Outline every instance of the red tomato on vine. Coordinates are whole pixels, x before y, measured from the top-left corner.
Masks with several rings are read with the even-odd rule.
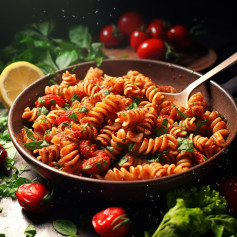
[[[160,60],[164,60],[165,59],[166,51],[167,49],[165,44],[162,40],[158,39],[149,39],[147,40],[146,40],[140,44],[137,50],[137,54],[139,58],[148,59]]]
[[[149,33],[145,32],[146,31],[137,30],[135,31],[133,31],[130,36],[130,45],[132,49],[137,50],[137,49],[142,42],[150,38],[150,37]]]
[[[114,47],[118,47],[122,42],[124,38],[123,34],[121,32],[118,27],[114,26],[116,25],[110,24],[112,25],[108,25],[101,29],[99,37],[100,42],[104,43],[105,47],[110,48]]]
[[[187,49],[191,47],[192,43],[192,38],[190,33],[186,26],[182,25],[175,25],[168,30],[167,35],[167,39],[170,44],[174,47],[178,49]]]
[[[142,26],[146,25],[146,22],[142,15],[139,14],[139,13],[131,11],[132,12],[127,12],[120,16],[120,17],[118,20],[117,25],[118,27],[121,31],[123,33],[127,36],[131,36],[130,35],[133,31],[141,29]]]

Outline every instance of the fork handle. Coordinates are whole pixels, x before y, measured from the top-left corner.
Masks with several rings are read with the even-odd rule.
[[[191,93],[195,88],[221,71],[229,67],[233,64],[236,63],[237,59],[237,52],[235,53],[224,61],[212,69],[208,72],[192,83],[188,86],[186,87],[185,91]]]

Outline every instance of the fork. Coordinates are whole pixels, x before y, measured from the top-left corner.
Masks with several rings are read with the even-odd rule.
[[[203,75],[195,81],[190,84],[182,91],[178,93],[168,93],[162,92],[162,95],[164,95],[164,100],[168,100],[173,102],[176,105],[183,106],[187,108],[188,106],[188,100],[190,95],[193,90],[201,84],[208,80],[215,75],[225,69],[236,63],[237,59],[237,52],[235,53],[224,61],[212,69],[208,72]]]

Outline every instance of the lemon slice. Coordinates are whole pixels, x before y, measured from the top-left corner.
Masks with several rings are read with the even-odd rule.
[[[41,70],[41,69],[34,65],[28,62],[24,61],[19,61],[11,64],[6,67],[2,72],[0,76],[0,97],[3,104],[8,108],[10,108],[13,102],[19,93],[29,85],[33,82],[44,76],[44,74]]]

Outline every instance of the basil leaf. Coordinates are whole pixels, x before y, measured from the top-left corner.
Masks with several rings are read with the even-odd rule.
[[[44,140],[39,140],[41,141],[37,141],[29,142],[24,144],[25,147],[32,150],[39,149],[41,148],[50,145]]]
[[[27,236],[25,237],[34,237],[36,234],[36,229],[34,225],[33,224],[29,224],[25,231],[24,230],[24,234]]]
[[[55,230],[59,233],[63,235],[68,236],[74,237],[77,236],[77,229],[76,225],[72,222],[68,220],[62,219],[58,219],[60,220],[53,221],[53,226]]]
[[[76,61],[78,60],[78,56],[76,51],[74,50],[70,51],[65,51],[59,55],[56,59],[56,64],[60,70],[61,69],[67,67],[72,64],[77,62]]]
[[[92,42],[92,36],[90,35],[88,27],[83,25],[76,25],[78,26],[74,26],[69,29],[69,37],[70,41],[74,43],[80,47],[83,48],[87,48]]]
[[[29,139],[34,140],[32,141],[37,141],[34,136],[33,133],[30,129],[25,126],[24,125],[24,129]]]

